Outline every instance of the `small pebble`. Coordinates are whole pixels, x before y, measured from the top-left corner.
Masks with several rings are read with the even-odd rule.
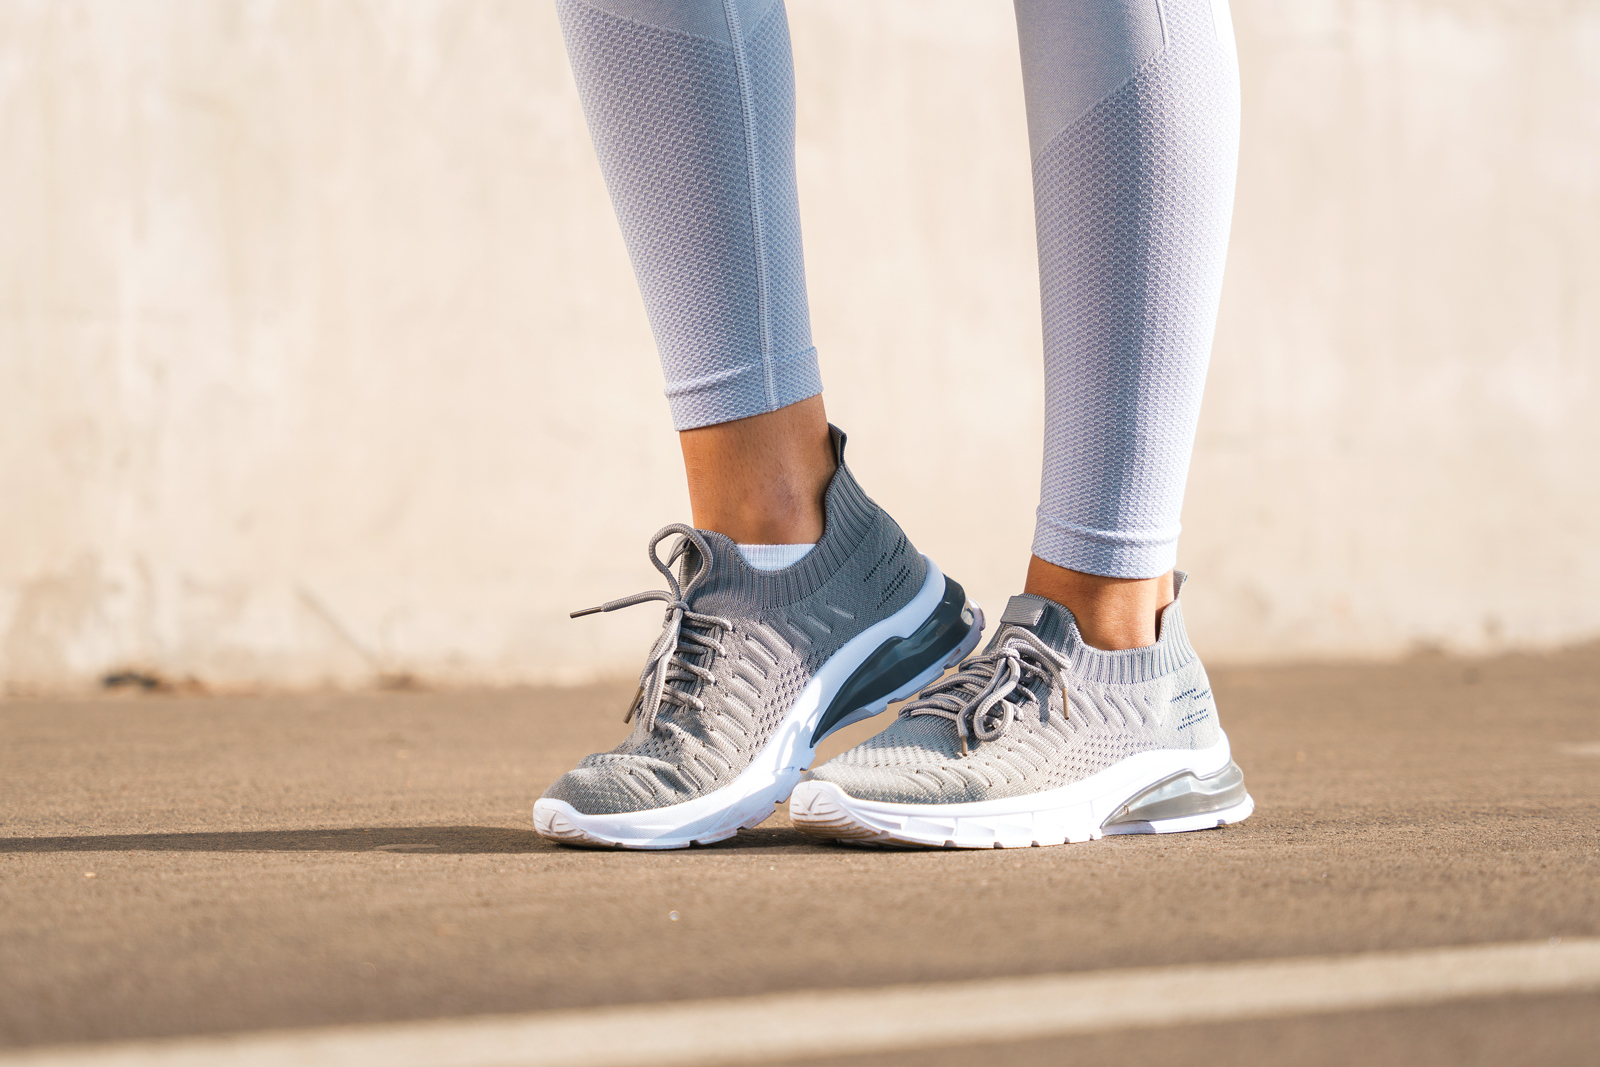
[[[93,879],[97,877],[97,873],[91,871],[83,873],[86,879]]]

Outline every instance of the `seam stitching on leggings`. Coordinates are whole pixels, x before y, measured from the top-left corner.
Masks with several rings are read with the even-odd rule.
[[[1162,49],[1152,54],[1121,82],[1067,121],[1049,137],[1037,151],[1032,153],[1032,163],[1036,165],[1039,159],[1066,133],[1085,119],[1108,100],[1124,91],[1142,75],[1147,73],[1164,59],[1169,57],[1173,50],[1164,45]]]
[[[735,0],[722,0],[729,32],[739,90],[746,145],[751,207],[751,218],[757,274],[758,323],[761,339],[764,386],[769,411],[777,408],[776,384],[771,357],[771,333],[769,276],[762,204],[758,138],[755,123],[753,90],[745,47],[745,40]]]
[[[774,367],[774,380],[776,376],[776,368],[781,365],[814,356],[817,350],[814,345],[806,348],[783,352],[774,352],[768,361],[758,356],[755,361],[741,364],[694,378],[678,379],[667,383],[664,393],[670,398],[711,390],[752,370],[765,375],[768,362]]]
[[[1036,510],[1036,515],[1039,520],[1066,536],[1092,541],[1098,544],[1114,545],[1135,548],[1159,548],[1176,542],[1181,537],[1182,527],[1180,522],[1166,529],[1124,531],[1102,530],[1057,517],[1040,505]]]
[[[633,27],[641,28],[680,39],[707,44],[717,48],[724,47],[723,41],[710,37],[657,24],[628,16],[597,5],[587,0],[565,0],[566,3],[585,8],[596,16],[621,22]]]

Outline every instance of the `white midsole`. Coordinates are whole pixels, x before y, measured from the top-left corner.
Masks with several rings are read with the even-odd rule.
[[[641,848],[677,848],[696,840],[725,838],[757,816],[770,816],[772,805],[788,796],[815,756],[811,741],[823,711],[860,665],[890,637],[908,638],[931,616],[943,598],[946,582],[939,568],[924,556],[928,568],[923,586],[906,606],[852,638],[826,661],[801,692],[767,742],[732,782],[706,795],[674,805],[641,811],[610,814],[584,814],[565,802],[541,797],[534,806],[536,828],[547,836],[578,837],[558,828],[562,818],[581,834],[602,843]],[[892,695],[891,699],[916,691],[943,671],[943,661],[936,663]]]
[[[846,813],[861,828],[877,831],[887,841],[965,847],[1092,840],[1103,835],[1103,823],[1142,791],[1178,774],[1189,773],[1204,778],[1222,771],[1232,759],[1228,739],[1219,729],[1219,741],[1204,750],[1154,750],[1133,755],[1100,772],[1066,786],[1031,794],[986,801],[943,804],[913,804],[865,800],[853,797],[831,781],[802,781],[791,796],[791,812],[797,823],[831,821],[827,814],[831,808]]]

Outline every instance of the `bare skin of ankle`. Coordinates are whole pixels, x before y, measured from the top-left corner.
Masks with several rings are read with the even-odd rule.
[[[1060,567],[1034,556],[1030,560],[1024,591],[1062,604],[1071,610],[1086,644],[1104,650],[1120,650],[1149,646],[1157,641],[1157,614],[1175,599],[1172,572],[1150,579],[1127,579],[1098,576]]]
[[[820,541],[824,523],[823,497],[837,467],[822,398],[818,395],[769,413],[725,423],[679,432],[695,527],[721,533],[742,544],[805,544]]]

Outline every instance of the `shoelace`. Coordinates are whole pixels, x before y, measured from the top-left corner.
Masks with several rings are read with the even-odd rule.
[[[968,731],[979,741],[992,741],[1004,736],[1023,706],[1007,698],[1020,689],[1028,704],[1037,704],[1038,698],[1022,684],[1029,678],[1044,678],[1062,691],[1064,708],[1067,703],[1069,660],[1030,631],[1015,626],[995,650],[968,658],[959,665],[956,673],[928,687],[900,710],[903,716],[934,715],[954,721],[964,757],[969,754]]]
[[[725,655],[725,648],[711,634],[731,630],[733,623],[726,618],[692,611],[689,602],[692,593],[709,577],[713,559],[708,543],[697,530],[682,524],[672,524],[658,531],[649,542],[648,555],[653,565],[665,575],[671,590],[651,590],[571,613],[572,618],[615,610],[651,601],[663,601],[668,605],[663,630],[649,654],[639,680],[639,687],[623,721],[630,722],[637,711],[644,730],[653,730],[658,712],[663,702],[704,711],[704,702],[691,692],[668,686],[671,681],[712,682],[714,677],[709,668],[685,661],[684,656],[699,656],[710,650]],[[681,584],[671,567],[692,546],[698,554],[699,565],[686,583]],[[657,555],[657,544],[674,533],[682,537],[664,564]]]

